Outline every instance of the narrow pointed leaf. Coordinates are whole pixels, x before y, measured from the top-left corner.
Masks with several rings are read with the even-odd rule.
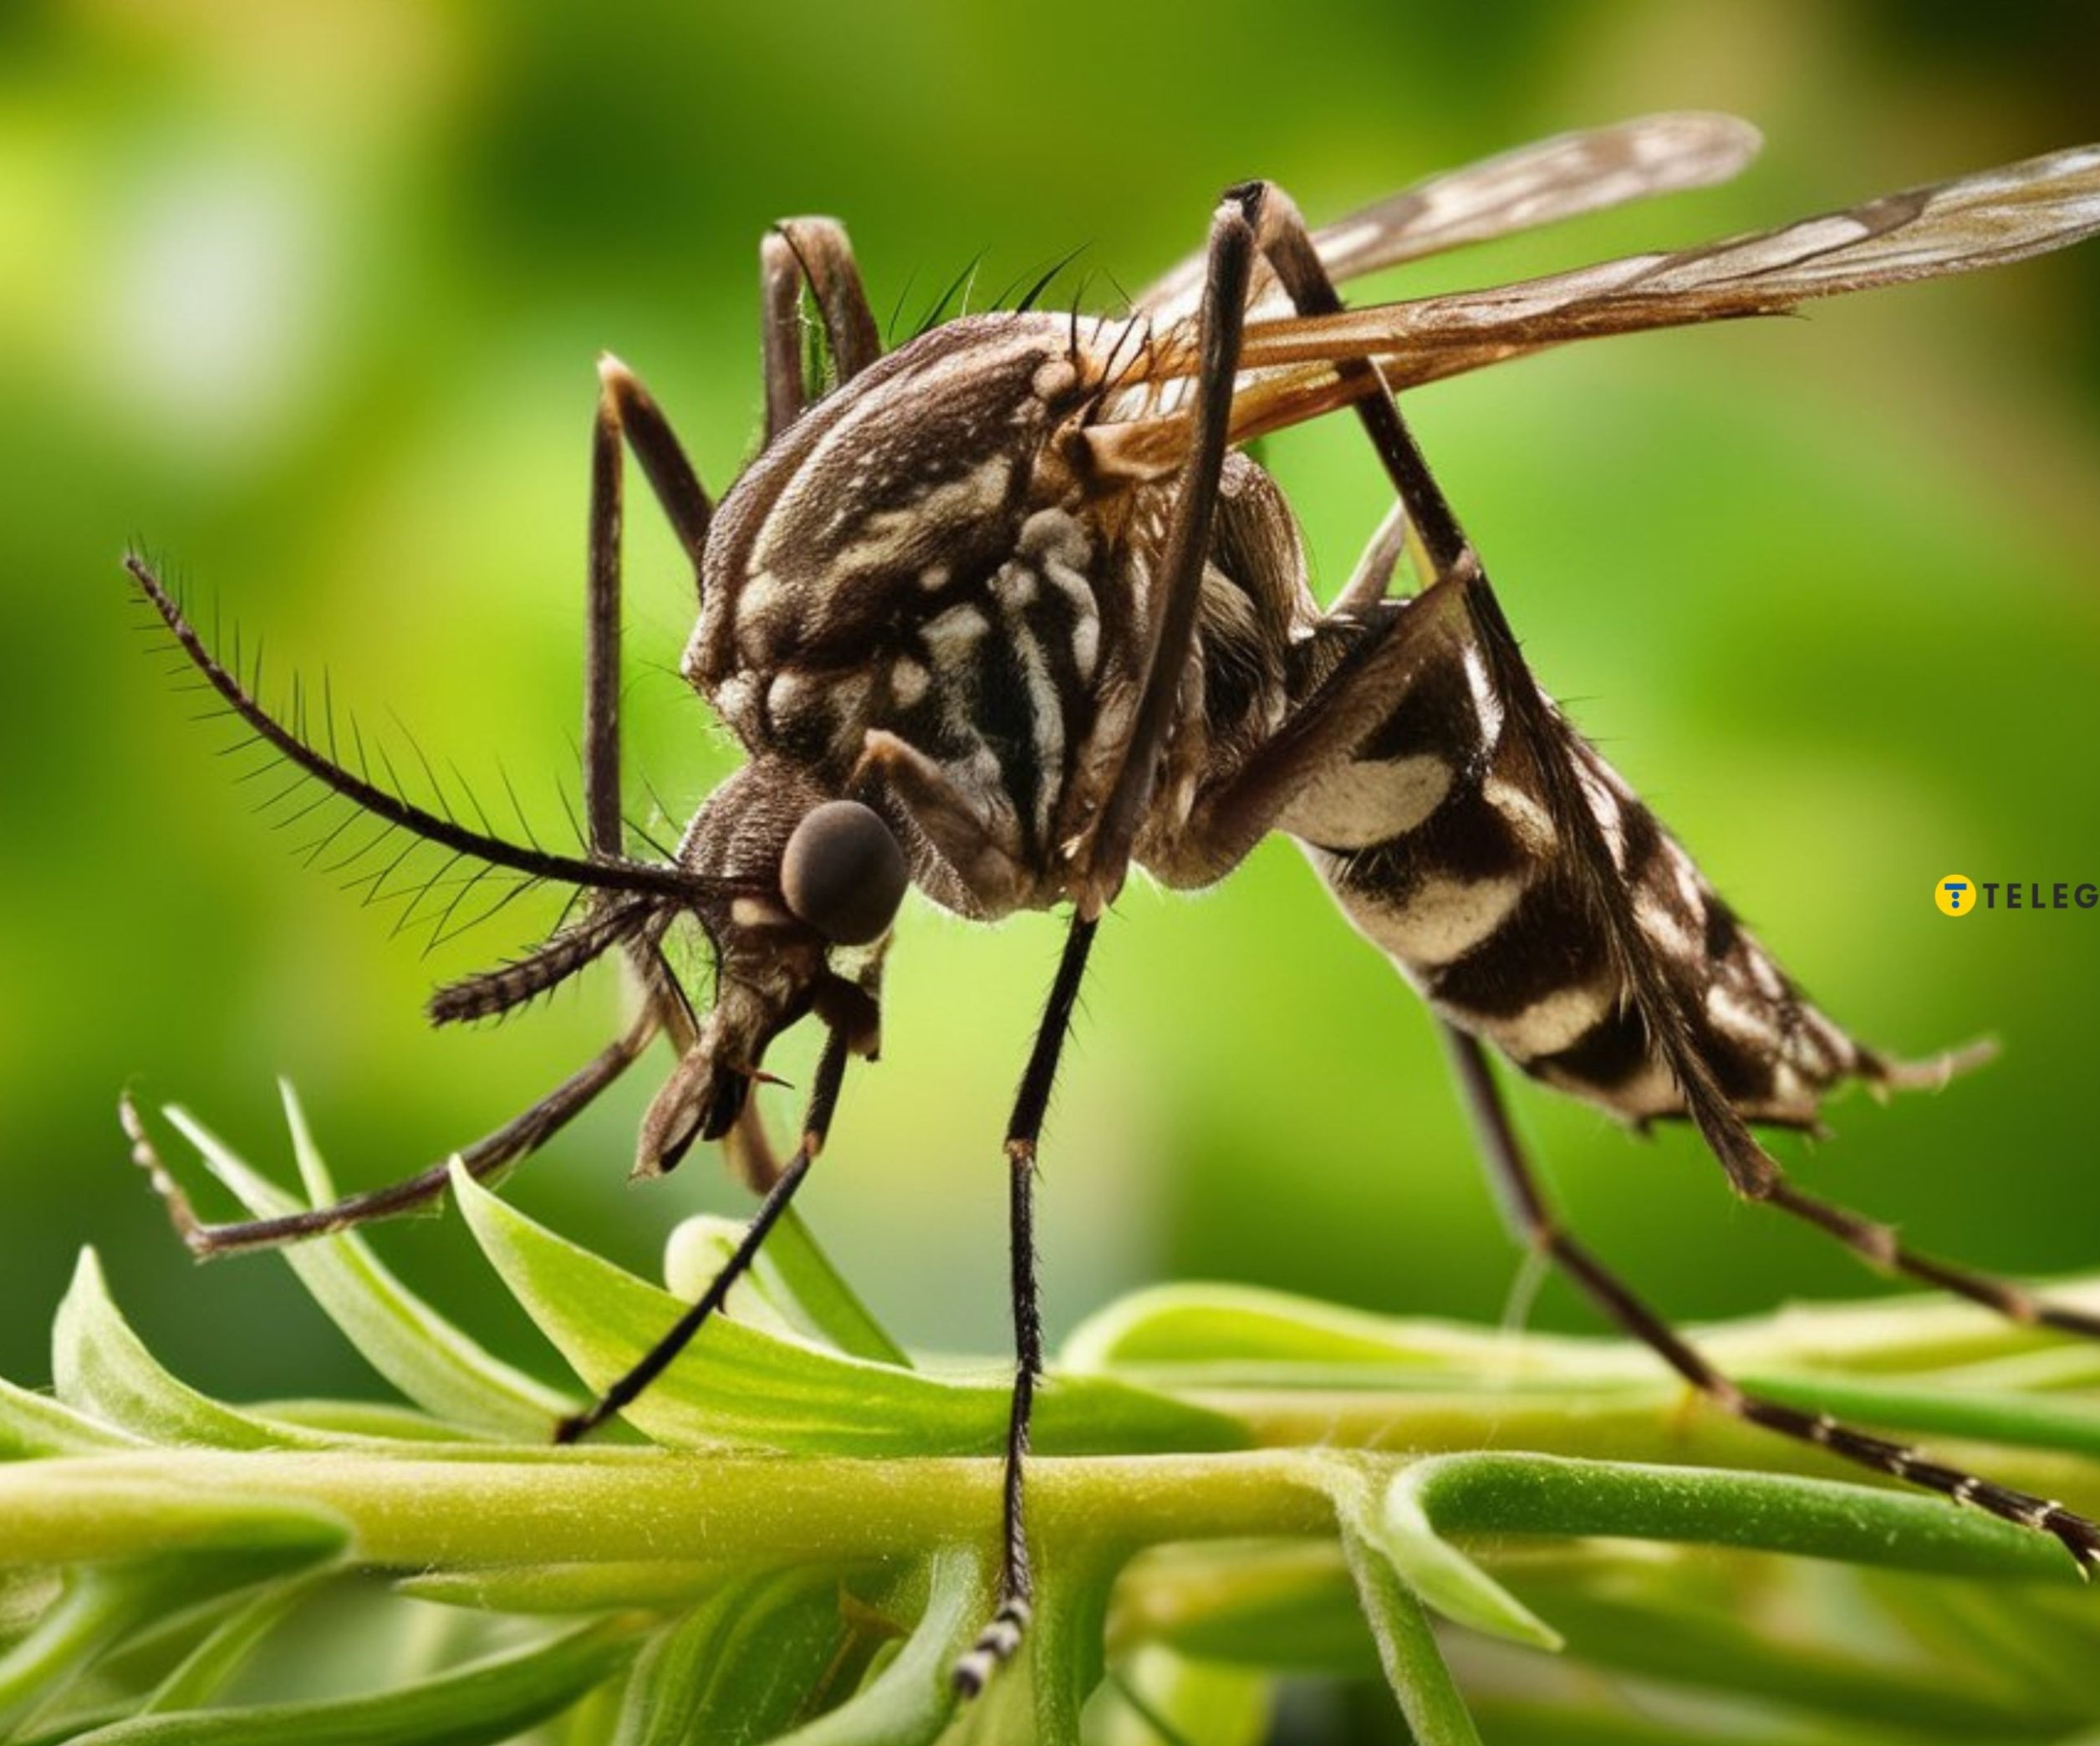
[[[1160,1286],[1131,1294],[1083,1322],[1065,1341],[1060,1355],[1074,1370],[1192,1366],[1257,1371],[1267,1380],[1278,1366],[1366,1366],[1470,1381],[1487,1375],[1502,1381],[1580,1376],[1584,1380],[1647,1379],[1653,1361],[1613,1341],[1505,1333],[1433,1320],[1389,1318],[1287,1294],[1254,1288],[1201,1284]]]
[[[686,1218],[675,1228],[666,1243],[664,1267],[665,1284],[672,1295],[685,1301],[696,1300],[726,1269],[746,1231],[743,1223],[709,1214]],[[726,1318],[771,1335],[794,1337],[813,1334],[761,1259],[733,1284],[723,1307]]]
[[[210,1701],[236,1675],[272,1631],[309,1595],[312,1578],[273,1584],[217,1626],[150,1693],[141,1706],[139,1713],[171,1713],[199,1708]]]
[[[585,1691],[614,1672],[635,1653],[633,1626],[614,1621],[584,1627],[562,1637],[497,1655],[436,1677],[379,1693],[329,1702],[201,1710],[140,1717],[80,1737],[79,1746],[492,1746],[563,1710]]]
[[[0,1461],[83,1454],[101,1450],[137,1447],[141,1439],[55,1400],[0,1378]]]
[[[252,1507],[225,1513],[217,1544],[177,1555],[171,1547],[157,1556],[89,1567],[74,1575],[65,1592],[31,1630],[0,1655],[0,1733],[26,1715],[49,1708],[102,1654],[135,1630],[257,1585],[323,1563],[339,1554],[345,1539],[339,1526],[324,1518]],[[241,1528],[251,1530],[252,1542],[238,1535]]]
[[[289,1427],[277,1427],[211,1400],[175,1378],[154,1359],[114,1305],[93,1249],[84,1249],[54,1322],[53,1366],[57,1394],[63,1403],[156,1443],[238,1448],[328,1446],[334,1439]]]
[[[910,1368],[910,1359],[886,1332],[818,1243],[798,1213],[792,1207],[769,1235],[764,1259],[814,1328],[847,1354],[904,1368]]]
[[[1426,1463],[1405,1471],[1389,1488],[1375,1513],[1350,1499],[1337,1498],[1346,1529],[1372,1543],[1391,1562],[1409,1588],[1424,1603],[1452,1621],[1530,1647],[1553,1651],[1562,1647],[1561,1636],[1439,1533],[1418,1489],[1407,1483]],[[1367,1578],[1352,1564],[1361,1591]]]
[[[728,1307],[736,1317],[775,1332],[798,1329],[850,1355],[907,1369],[910,1360],[889,1337],[833,1267],[792,1207],[771,1231],[755,1267],[731,1293]],[[666,1249],[665,1279],[674,1295],[696,1300],[725,1265],[747,1229],[744,1223],[702,1215],[686,1221],[673,1232]]]
[[[1480,1735],[1445,1665],[1420,1600],[1411,1592],[1379,1545],[1346,1519],[1340,1527],[1343,1547],[1389,1686],[1418,1746],[1480,1746]]]
[[[762,1746],[819,1706],[827,1673],[837,1667],[848,1630],[840,1616],[838,1579],[823,1570],[802,1570],[744,1577],[731,1584],[651,1640],[634,1664],[614,1739],[614,1746]]]
[[[716,1318],[624,1415],[653,1439],[680,1446],[722,1445],[850,1454],[991,1452],[1002,1445],[1007,1412],[1007,1380],[945,1379],[860,1359]],[[538,1226],[455,1170],[454,1192],[486,1254],[530,1315],[590,1387],[600,1391],[624,1374],[676,1320],[686,1306],[676,1299]],[[1245,1433],[1226,1417],[1104,1379],[1065,1379],[1044,1386],[1037,1420],[1037,1446],[1043,1449],[1219,1448],[1245,1442]]]
[[[925,1611],[901,1649],[862,1691],[838,1708],[779,1740],[777,1746],[931,1746],[947,1726],[959,1703],[951,1677],[954,1663],[969,1646],[993,1607],[993,1592],[978,1555],[968,1548],[950,1548],[933,1556],[927,1576],[928,1597]]]
[[[2021,1578],[2076,1587],[2079,1575],[2058,1544],[2044,1534],[1917,1493],[1795,1476],[1522,1454],[1479,1453],[1426,1458],[1405,1469],[1388,1488],[1385,1521],[1434,1523],[1436,1531],[1616,1536],[1674,1542],[1700,1542],[1947,1575]]]
[[[551,1425],[576,1404],[496,1358],[393,1276],[359,1234],[345,1232],[289,1246],[283,1253],[301,1282],[370,1364],[411,1401],[443,1421],[490,1436],[543,1442]],[[166,1116],[194,1145],[213,1173],[255,1217],[269,1217],[304,1209],[300,1203],[257,1174],[186,1111],[171,1107]],[[336,1192],[289,1085],[283,1092],[296,1156],[313,1205],[326,1203]]]

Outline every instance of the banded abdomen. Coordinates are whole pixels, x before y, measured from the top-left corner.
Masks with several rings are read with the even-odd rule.
[[[1405,697],[1353,755],[1297,798],[1280,822],[1302,841],[1349,917],[1445,1018],[1497,1046],[1527,1073],[1638,1123],[1685,1111],[1674,1078],[1654,1050],[1569,852],[1557,838],[1531,768],[1488,682],[1486,664],[1461,615],[1445,615]],[[1695,1043],[1728,1099],[1747,1120],[1812,1126],[1823,1095],[1848,1077],[1885,1084],[1909,1075],[1854,1040],[1809,1003],[1700,875],[1690,856],[1593,748],[1562,722],[1591,810],[1634,900],[1637,926],[1660,957]]]

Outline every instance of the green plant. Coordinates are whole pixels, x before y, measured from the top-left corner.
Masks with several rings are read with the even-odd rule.
[[[1035,1523],[1045,1592],[1029,1652],[978,1704],[958,1709],[946,1672],[986,1610],[1006,1367],[929,1371],[896,1348],[792,1219],[721,1320],[599,1445],[556,1450],[544,1439],[571,1400],[496,1361],[401,1286],[354,1233],[287,1252],[307,1288],[410,1405],[222,1405],[170,1376],[122,1320],[89,1253],[56,1319],[54,1396],[0,1388],[0,1732],[21,1742],[1256,1742],[1280,1679],[1384,1680],[1420,1742],[2100,1740],[2099,1614],[2052,1542],[1930,1498],[1811,1475],[1817,1455],[1707,1412],[1626,1345],[1389,1320],[1253,1291],[1175,1285],[1109,1308],[1068,1340],[1039,1415]],[[1706,1330],[1709,1349],[1774,1394],[1959,1445],[2016,1483],[2090,1506],[2100,1495],[2100,1359],[1938,1299],[1900,1299]],[[589,1388],[622,1371],[674,1312],[674,1297],[564,1242],[461,1177],[455,1194],[493,1269]],[[293,1203],[178,1110],[171,1114],[223,1183],[258,1215]],[[692,1293],[722,1258],[731,1228],[701,1219],[680,1231],[669,1267],[675,1292]],[[289,1097],[294,1150],[310,1197],[334,1191]]]

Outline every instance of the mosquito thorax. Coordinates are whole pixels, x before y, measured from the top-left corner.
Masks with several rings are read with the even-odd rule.
[[[683,666],[753,755],[798,765],[828,791],[869,798],[900,830],[914,879],[939,902],[980,916],[1055,897],[1054,845],[1068,836],[1072,777],[1094,729],[1104,676],[1123,659],[1128,597],[1107,574],[1117,557],[1068,459],[1068,435],[1086,401],[1068,317],[1006,314],[954,321],[901,348],[813,407],[751,466],[719,507],[705,551],[704,610]],[[894,814],[910,803],[864,762],[886,736],[892,752],[919,760],[990,846],[998,878],[980,876],[973,848]]]

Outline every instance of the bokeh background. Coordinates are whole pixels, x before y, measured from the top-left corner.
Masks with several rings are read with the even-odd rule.
[[[431,1035],[418,1013],[430,985],[525,946],[552,910],[525,906],[433,956],[293,858],[137,635],[116,559],[137,539],[268,644],[275,673],[329,671],[336,698],[500,793],[499,758],[550,829],[575,764],[586,442],[599,350],[615,349],[651,382],[717,489],[749,454],[757,422],[756,241],[772,217],[827,211],[850,222],[879,309],[911,321],[973,259],[981,296],[1076,248],[1100,303],[1195,246],[1217,186],[1257,173],[1281,179],[1317,221],[1440,167],[1561,129],[1667,107],[1730,108],[1767,130],[1768,153],[1738,184],[1419,268],[1384,294],[1465,284],[1755,225],[2100,135],[2091,9],[1849,3],[1404,5],[1328,0],[1186,8],[481,4],[388,0],[7,0],[0,44],[0,1371],[42,1381],[47,1320],[81,1243],[102,1248],[120,1299],[177,1368],[237,1396],[369,1386],[271,1258],[191,1268],[126,1159],[112,1116],[118,1088],[189,1105],[265,1167],[289,1175],[274,1080],[296,1080],[339,1176],[361,1187],[415,1168],[510,1114],[609,1035],[624,1000],[610,972],[495,1032]],[[2100,880],[2100,248],[1996,273],[1817,308],[1810,319],[1606,342],[1425,391],[1416,416],[1540,670],[1824,1004],[1873,1039],[1914,1053],[1991,1032],[2003,1060],[1938,1097],[1835,1105],[1832,1144],[1781,1146],[1819,1189],[1899,1219],[1919,1243],[2021,1272],[2100,1265],[2099,911],[1941,917],[1936,879]],[[1104,938],[1046,1152],[1042,1248],[1053,1328],[1146,1281],[1206,1276],[1306,1290],[1376,1309],[1496,1318],[1517,1276],[1418,1003],[1345,927],[1288,845],[1196,901],[1133,889]],[[986,931],[913,907],[893,959],[887,1059],[856,1081],[805,1212],[886,1319],[930,1347],[1004,1350],[1002,1119],[1059,937],[1043,916]],[[1524,1089],[1520,1114],[1580,1228],[1671,1312],[1696,1318],[1878,1288],[1817,1237],[1736,1205],[1685,1134],[1636,1144],[1595,1113]],[[578,1238],[645,1267],[680,1214],[745,1204],[708,1156],[645,1189],[623,1182],[655,1059],[512,1182],[517,1199]],[[682,809],[730,768],[731,749],[673,671],[693,610],[688,580],[651,513],[630,518],[629,767]],[[1381,482],[1343,420],[1274,444],[1328,590],[1382,510]],[[543,1363],[450,1220],[400,1226],[380,1239],[410,1278],[506,1352]],[[1543,1325],[1593,1325],[1553,1285],[1530,1312]]]

